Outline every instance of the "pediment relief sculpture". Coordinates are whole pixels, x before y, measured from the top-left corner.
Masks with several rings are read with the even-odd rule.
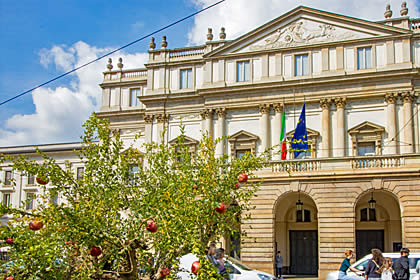
[[[301,19],[281,28],[277,29],[273,34],[266,37],[255,44],[250,46],[248,50],[259,50],[272,49],[302,45],[327,42],[353,39],[357,39],[363,37],[362,33],[345,29],[328,24],[310,21]]]

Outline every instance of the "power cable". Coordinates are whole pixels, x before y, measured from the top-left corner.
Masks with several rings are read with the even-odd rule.
[[[100,60],[108,56],[125,48],[145,39],[146,38],[158,33],[192,17],[209,9],[227,0],[221,0],[200,10],[191,14],[172,23],[161,28],[142,37],[123,46],[112,51],[93,60],[75,68],[43,83],[26,91],[6,100],[1,102],[0,106],[5,104],[24,95],[52,82],[70,74],[80,69]]]

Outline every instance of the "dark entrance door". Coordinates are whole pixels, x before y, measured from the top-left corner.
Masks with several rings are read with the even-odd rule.
[[[317,231],[289,231],[290,245],[290,273],[298,275],[302,274],[307,275],[317,275],[318,271],[318,240]]]
[[[357,259],[359,259],[368,254],[370,254],[371,249],[376,248],[382,250],[380,251],[384,251],[384,230],[356,230],[356,255]]]

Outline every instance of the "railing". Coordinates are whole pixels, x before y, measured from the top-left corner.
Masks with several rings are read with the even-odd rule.
[[[415,32],[420,32],[420,19],[410,19],[410,29],[414,31]]]
[[[409,155],[391,155],[369,156],[346,157],[342,158],[330,158],[308,159],[302,159],[279,161],[271,161],[270,164],[271,171],[277,173],[287,172],[291,173],[327,171],[349,171],[369,169],[384,169],[408,167],[414,167],[420,170],[420,154],[411,154]]]
[[[114,71],[106,72],[104,75],[104,80],[111,80],[128,79],[132,79],[144,77],[147,77],[147,69],[135,69],[133,70]]]
[[[170,50],[169,55],[170,58],[177,58],[184,57],[195,56],[204,54],[205,50],[205,46],[198,46],[200,47],[186,48],[178,49],[174,49]]]

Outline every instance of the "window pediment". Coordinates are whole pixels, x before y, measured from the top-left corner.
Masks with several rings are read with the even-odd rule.
[[[198,145],[199,143],[199,141],[187,136],[182,137],[184,138],[182,144],[188,146]],[[181,144],[181,140],[180,136],[179,136],[169,141],[169,144],[172,146],[177,144]]]
[[[309,128],[307,128],[307,135],[308,139],[315,138],[319,136],[321,134],[317,131]],[[293,130],[289,131],[286,135],[286,138],[289,139],[293,138],[295,130]]]
[[[237,142],[244,141],[258,141],[259,139],[259,137],[249,132],[242,130],[238,132],[229,137],[229,142],[234,142],[239,141]]]
[[[348,130],[348,132],[350,135],[359,134],[382,134],[385,130],[385,128],[379,125],[372,123],[368,121],[366,121]]]
[[[231,150],[231,157],[234,158],[238,157],[241,154],[245,152],[249,152],[253,154],[257,153],[256,152],[256,143],[259,139],[259,137],[249,132],[242,130],[238,132],[229,137],[229,142]]]

